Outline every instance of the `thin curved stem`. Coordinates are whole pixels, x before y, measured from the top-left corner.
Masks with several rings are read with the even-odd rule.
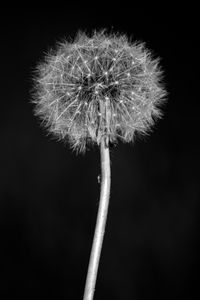
[[[90,258],[88,269],[87,277],[85,287],[84,296],[83,300],[93,300],[98,269],[103,240],[104,235],[109,203],[110,191],[111,179],[110,172],[111,174],[110,167],[110,161],[109,148],[107,143],[106,138],[103,138],[101,142],[101,185],[100,200],[97,218],[92,248]]]

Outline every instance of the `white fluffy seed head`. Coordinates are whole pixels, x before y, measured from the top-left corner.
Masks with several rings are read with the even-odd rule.
[[[165,100],[166,92],[161,82],[162,72],[158,64],[160,60],[151,58],[151,53],[145,47],[143,43],[131,42],[125,35],[115,34],[107,34],[103,31],[95,32],[91,36],[87,36],[84,32],[79,32],[73,42],[66,41],[59,44],[56,50],[48,55],[42,63],[38,65],[35,80],[34,92],[32,101],[35,103],[35,114],[39,116],[49,131],[61,139],[68,140],[71,146],[78,151],[84,151],[88,143],[95,143],[100,144],[102,137],[107,137],[110,143],[116,142],[118,138],[126,142],[132,141],[136,132],[145,133],[149,131],[153,124],[155,119],[161,117],[160,106]]]

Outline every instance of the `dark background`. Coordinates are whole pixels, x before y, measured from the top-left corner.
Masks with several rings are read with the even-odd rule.
[[[199,295],[199,163],[199,83],[198,64],[199,58],[197,18],[195,14],[195,8],[167,6],[164,2],[151,7],[120,4],[103,6],[101,2],[94,2],[92,7],[81,6],[77,3],[73,6],[53,3],[44,9],[36,7],[1,10],[1,49],[3,53],[0,64],[1,68],[0,183],[0,293],[1,299],[11,296],[25,297],[29,299],[37,297],[64,299],[82,299],[99,198],[99,185],[96,178],[100,173],[100,158],[98,148],[93,148],[84,155],[76,155],[65,145],[48,136],[33,113],[33,105],[30,103],[33,71],[46,52],[59,40],[65,37],[74,36],[78,29],[88,30],[104,28],[121,32],[145,42],[147,47],[153,50],[154,54],[162,58],[161,64],[165,72],[165,80],[168,93],[168,101],[164,108],[164,118],[156,124],[151,135],[137,140],[133,145],[120,143],[111,150],[112,184],[111,199],[107,227],[100,264],[95,295],[95,299],[135,300],[152,299],[198,299]]]

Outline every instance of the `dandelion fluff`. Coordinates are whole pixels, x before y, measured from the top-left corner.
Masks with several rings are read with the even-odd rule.
[[[79,32],[73,42],[64,41],[58,45],[57,49],[53,52],[48,54],[43,62],[39,64],[37,70],[35,78],[35,90],[33,101],[36,104],[35,109],[35,113],[40,117],[47,128],[60,139],[68,140],[73,148],[79,151],[85,151],[87,143],[96,143],[99,145],[103,136],[106,136],[111,143],[116,142],[118,138],[126,142],[132,141],[136,132],[142,133],[146,133],[154,123],[154,120],[161,116],[160,107],[165,97],[166,93],[161,82],[162,76],[162,72],[159,66],[159,59],[153,59],[150,51],[146,49],[143,43],[134,42],[130,42],[125,35],[115,34],[107,34],[103,31],[95,32],[91,36],[87,36],[84,32]]]

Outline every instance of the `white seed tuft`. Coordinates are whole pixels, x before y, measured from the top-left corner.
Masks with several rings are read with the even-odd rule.
[[[45,61],[38,65],[37,72],[35,79],[35,90],[32,101],[35,103],[35,114],[41,118],[42,122],[53,134],[62,139],[67,139],[73,148],[79,151],[84,151],[89,142],[100,144],[102,137],[107,136],[110,143],[115,143],[119,137],[124,141],[128,142],[132,141],[136,132],[145,133],[151,128],[154,123],[155,119],[161,117],[160,106],[165,100],[166,92],[161,82],[162,72],[158,65],[159,60],[151,57],[150,51],[146,49],[142,43],[131,43],[125,35],[116,34],[106,34],[105,31],[99,31],[88,37],[84,32],[79,32],[73,43],[66,41],[59,45],[57,51],[46,56]]]

